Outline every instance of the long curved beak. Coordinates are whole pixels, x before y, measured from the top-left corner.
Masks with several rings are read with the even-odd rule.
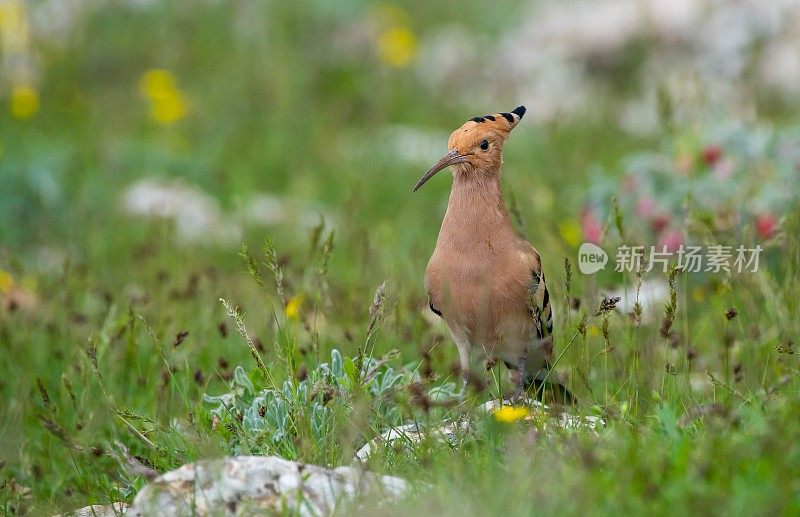
[[[425,183],[439,171],[453,164],[465,162],[468,158],[464,155],[460,155],[457,149],[453,149],[447,153],[423,175],[414,187],[412,191],[416,191]]]

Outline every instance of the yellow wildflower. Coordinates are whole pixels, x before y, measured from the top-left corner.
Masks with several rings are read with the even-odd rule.
[[[287,319],[296,320],[299,318],[301,303],[302,305],[302,297],[298,295],[291,298],[287,301],[285,308],[285,314]]]
[[[502,406],[493,412],[493,416],[497,422],[506,423],[513,423],[523,419],[530,414],[529,408],[522,406]]]
[[[381,32],[378,38],[376,51],[378,56],[381,61],[390,66],[399,68],[408,66],[416,56],[418,43],[416,35],[409,28],[402,26],[392,26]]]
[[[10,111],[13,118],[24,120],[30,119],[38,113],[39,105],[39,99],[38,92],[30,86],[23,85],[13,87],[10,97]]]
[[[185,117],[187,113],[187,105],[180,91],[176,90],[169,94],[161,97],[152,99],[150,114],[151,118],[160,124],[167,125],[171,124]]]
[[[569,247],[576,247],[581,243],[582,233],[581,228],[578,222],[574,220],[570,220],[564,222],[559,225],[559,231],[562,238]]]
[[[150,118],[160,124],[169,125],[185,117],[188,111],[187,104],[182,92],[177,88],[175,79],[172,73],[163,69],[152,69],[145,72],[139,80],[139,90],[141,95],[150,101]]]
[[[161,96],[165,93],[176,89],[176,82],[172,73],[164,69],[151,69],[142,74],[139,81],[139,90],[143,97],[151,99]]]
[[[7,293],[11,291],[15,286],[15,282],[13,277],[10,272],[0,269],[0,293]]]

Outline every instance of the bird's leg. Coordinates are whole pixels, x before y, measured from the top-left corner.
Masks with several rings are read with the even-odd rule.
[[[517,402],[521,402],[523,399],[525,391],[526,370],[527,356],[522,356],[518,358],[517,369],[517,380],[515,389],[512,400],[516,403]]]
[[[462,379],[462,388],[459,398],[462,403],[466,399],[470,376],[470,369],[471,365],[470,360],[469,348],[465,346],[466,347],[459,347]]]

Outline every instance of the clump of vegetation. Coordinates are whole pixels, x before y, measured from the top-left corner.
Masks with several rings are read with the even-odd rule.
[[[311,443],[323,462],[329,463],[332,458],[339,459],[344,444],[334,439],[341,435],[343,422],[334,416],[350,413],[359,402],[368,413],[367,429],[379,429],[383,426],[396,426],[401,424],[400,412],[393,398],[394,392],[402,387],[404,375],[377,360],[368,361],[359,373],[351,357],[344,358],[337,349],[331,351],[331,361],[319,364],[311,371],[302,366],[296,379],[285,379],[279,386],[257,389],[241,365],[235,368],[229,392],[216,396],[204,395],[204,401],[211,405],[212,425],[215,429],[222,425],[229,436],[229,446],[232,454],[278,455],[288,459],[309,458],[298,450],[298,438],[305,437]]]

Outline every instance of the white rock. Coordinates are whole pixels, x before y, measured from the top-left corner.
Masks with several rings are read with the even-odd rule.
[[[457,445],[459,436],[475,428],[467,418],[425,431],[421,426],[413,423],[386,430],[378,437],[371,440],[357,451],[354,457],[354,461],[364,463],[377,451],[392,445],[415,444],[429,438],[452,445]],[[528,407],[532,412],[523,419],[529,421],[534,420],[542,422],[543,428],[547,430],[549,424],[561,429],[583,429],[593,432],[606,425],[600,417],[575,415],[565,412],[554,412],[547,406],[536,400],[530,399],[525,399],[517,402],[494,400],[488,401],[477,408],[482,413],[492,413],[504,405],[523,405]]]
[[[426,432],[422,427],[414,423],[392,428],[383,432],[380,436],[373,439],[359,449],[356,453],[354,459],[360,462],[366,462],[368,458],[378,450],[396,442],[411,444],[419,443],[426,438]],[[464,431],[469,429],[469,425],[465,420],[457,423],[452,423],[438,427],[430,431],[428,435],[440,441],[445,441],[453,444],[456,439],[458,431]]]
[[[81,508],[69,514],[69,517],[116,517],[121,515],[125,515],[128,507],[125,503],[120,502],[116,502],[108,505],[92,505]],[[60,517],[59,515],[54,517]]]
[[[358,496],[368,498],[371,506],[379,505],[382,500],[400,497],[408,491],[408,483],[400,478],[376,475],[353,467],[342,467],[331,469],[286,460],[278,457],[241,456],[232,458],[202,461],[186,465],[162,475],[143,488],[136,496],[126,515],[135,517],[157,515],[181,516],[186,515],[250,515],[261,512],[287,512],[304,516],[329,515],[335,511],[338,502]]]

